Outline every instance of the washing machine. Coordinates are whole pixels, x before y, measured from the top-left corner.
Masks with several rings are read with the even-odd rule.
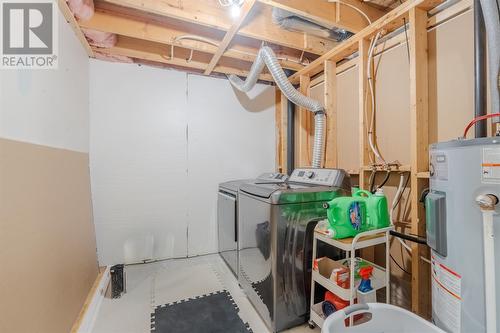
[[[238,198],[238,190],[243,184],[250,183],[264,183],[283,182],[289,178],[285,174],[269,172],[260,174],[256,179],[248,179],[234,180],[220,183],[218,188],[217,211],[218,241],[218,252],[236,278],[238,271],[238,220],[237,216]]]
[[[287,181],[269,183],[264,181],[247,183],[240,186],[238,193],[238,281],[253,305],[271,331],[276,332],[301,324],[307,320],[309,309],[308,304],[310,283],[313,230],[318,221],[326,218],[326,211],[322,205],[338,196],[349,195],[351,188],[350,177],[344,170],[334,169],[296,169]]]

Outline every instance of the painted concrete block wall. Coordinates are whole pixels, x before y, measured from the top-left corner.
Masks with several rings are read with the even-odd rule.
[[[255,177],[260,172],[274,170],[274,88],[262,86],[255,88],[256,100],[251,102],[246,96],[235,93],[226,80],[195,76],[180,72],[126,64],[118,64],[90,61],[90,156],[93,200],[99,259],[100,264],[108,264],[190,256],[216,252],[217,232],[215,217],[217,183],[235,178]]]
[[[98,271],[94,228],[92,216],[88,162],[88,58],[73,31],[60,14],[59,17],[59,70],[0,70],[0,260],[1,264],[0,303],[0,332],[43,332],[64,333],[69,332],[97,275]]]

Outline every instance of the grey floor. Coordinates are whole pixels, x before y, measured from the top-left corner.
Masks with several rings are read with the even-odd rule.
[[[151,314],[157,306],[225,289],[230,293],[240,311],[240,318],[249,324],[254,333],[268,333],[268,330],[245,295],[238,285],[237,281],[222,260],[218,255],[210,255],[193,258],[169,260],[147,264],[134,265],[126,267],[127,283],[127,293],[118,299],[105,298],[102,304],[92,333],[150,333]],[[320,333],[319,329],[312,330],[305,324],[287,331],[289,333]]]

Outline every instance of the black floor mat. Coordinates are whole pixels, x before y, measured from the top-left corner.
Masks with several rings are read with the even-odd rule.
[[[160,333],[245,333],[252,332],[247,323],[244,323],[238,314],[239,310],[228,291],[224,291],[214,293],[199,297],[157,307],[151,317],[151,332]]]

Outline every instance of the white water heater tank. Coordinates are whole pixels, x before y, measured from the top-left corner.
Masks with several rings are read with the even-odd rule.
[[[426,199],[427,242],[432,249],[431,268],[432,289],[432,313],[434,324],[449,332],[472,332],[477,333],[486,332],[486,299],[485,276],[483,230],[483,216],[480,208],[476,203],[476,196],[483,194],[493,194],[500,199],[500,138],[482,138],[469,140],[459,140],[434,144],[430,146],[430,191]],[[495,214],[493,218],[494,232],[497,236],[494,251],[496,259],[496,294],[497,306],[496,317],[500,319],[500,205],[496,205]]]

